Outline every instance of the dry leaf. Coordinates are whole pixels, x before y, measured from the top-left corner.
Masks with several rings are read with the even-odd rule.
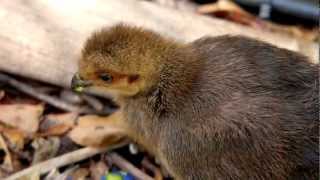
[[[119,135],[118,131],[114,129],[111,127],[94,127],[96,126],[82,127],[80,126],[75,128],[69,133],[69,137],[76,143],[80,145],[89,146],[94,146],[99,147],[108,145],[113,144],[121,140],[122,140],[122,134]]]
[[[31,145],[35,150],[34,156],[33,159],[32,164],[35,164],[42,161],[49,159],[53,157],[57,154],[58,151],[60,146],[60,142],[59,138],[55,137],[51,137],[47,139],[42,138],[38,138],[33,141]]]
[[[86,168],[79,168],[77,169],[73,172],[71,176],[72,176],[72,179],[79,180],[85,180],[86,178],[89,174],[89,170]]]
[[[124,129],[115,124],[109,123],[108,122],[108,118],[103,118],[96,116],[90,115],[79,117],[78,124],[69,134],[69,137],[76,143],[81,145],[98,146],[103,146],[112,144],[116,142],[123,139]]]
[[[22,132],[17,129],[9,128],[1,128],[0,130],[6,138],[10,144],[10,147],[18,151],[22,150],[24,148],[25,140],[26,135]]]
[[[12,159],[11,154],[4,139],[2,135],[0,133],[0,149],[4,151],[5,153],[4,161],[2,165],[1,163],[1,167],[6,170],[12,172],[14,170],[13,163]]]
[[[232,11],[237,12],[243,14],[250,15],[250,13],[249,13],[244,10],[239,6],[233,2],[228,0],[218,0],[217,2],[203,5],[199,6],[198,10],[198,13],[204,14],[213,13],[217,11]]]
[[[56,114],[50,114],[46,116],[40,125],[40,131],[41,131],[38,135],[42,137],[45,136],[56,136],[63,135],[75,125],[77,117],[78,117],[78,113],[72,112],[68,112],[70,113]]]
[[[17,129],[9,128],[6,127],[1,124],[0,125],[0,132],[4,135],[0,137],[2,138],[4,137],[6,138],[4,139],[8,141],[0,140],[3,142],[1,144],[0,142],[0,149],[4,150],[6,155],[4,164],[8,164],[3,166],[4,170],[8,171],[9,172],[15,172],[23,168],[22,166],[19,158],[20,154],[15,154],[16,152],[21,153],[19,152],[23,153],[22,150],[24,148],[25,138],[25,134]],[[9,155],[8,152],[7,154],[5,149],[10,149],[7,147],[11,147],[10,148],[14,153],[9,152]],[[4,147],[4,142],[6,146],[5,148],[1,148],[2,147]],[[6,165],[10,164],[9,168],[7,168],[8,166]]]
[[[214,3],[203,5],[198,8],[198,12],[202,14],[212,14],[217,17],[225,19],[241,24],[250,26],[261,29],[261,26],[263,26],[262,20],[256,17],[243,9],[235,3],[231,1],[227,0],[220,0]]]
[[[75,124],[76,120],[78,117],[78,113],[72,112],[68,112],[70,113],[56,114],[50,114],[46,116],[44,122],[42,123],[48,123],[48,126],[52,125],[63,124],[67,125],[71,127],[73,127]]]
[[[8,125],[12,126],[29,133],[33,133],[37,131],[39,126],[40,116],[42,115],[44,108],[42,104],[35,105],[25,104],[15,104],[5,105],[1,104],[0,107],[0,121]]]
[[[240,6],[233,2],[229,0],[219,0],[218,2],[203,5],[198,8],[198,13],[203,14],[211,14],[217,17],[224,19],[240,24],[250,26],[258,29],[275,33],[282,34],[296,37],[301,39],[305,41],[314,41],[319,39],[319,29],[311,30],[300,27],[291,25],[282,25],[263,20],[255,16],[241,8]]]
[[[56,125],[51,127],[47,129],[43,132],[42,132],[37,135],[41,137],[52,136],[59,136],[63,135],[71,129],[71,127],[67,125],[63,124],[58,124],[60,125]]]

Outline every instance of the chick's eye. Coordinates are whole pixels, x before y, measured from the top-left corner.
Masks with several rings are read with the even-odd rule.
[[[112,78],[113,79],[111,75],[106,73],[102,73],[104,74],[100,74],[100,76],[99,76],[101,80],[102,80],[109,83],[112,82]]]

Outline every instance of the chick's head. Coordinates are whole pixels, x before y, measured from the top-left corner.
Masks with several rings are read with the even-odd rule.
[[[121,24],[110,28],[106,28],[96,32],[88,39],[82,51],[82,55],[79,62],[79,72],[74,78],[72,84],[73,87],[79,90],[83,87],[91,87],[107,93],[119,96],[133,96],[142,93],[146,93],[154,87],[156,86],[160,78],[161,69],[168,58],[167,54],[178,46],[176,43],[170,40],[163,38],[154,32]]]

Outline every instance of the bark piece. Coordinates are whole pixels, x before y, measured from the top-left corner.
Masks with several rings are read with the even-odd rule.
[[[51,0],[47,1],[39,0],[28,1],[20,0],[2,0],[0,7],[0,21],[5,23],[0,23],[0,70],[14,73],[62,86],[69,87],[73,75],[77,70],[77,60],[80,54],[81,48],[85,40],[94,30],[121,22],[145,27],[174,38],[180,41],[189,42],[205,35],[216,36],[226,34],[240,34],[263,40],[271,43],[277,46],[301,52],[313,58],[314,62],[318,61],[318,45],[315,43],[308,43],[289,36],[280,35],[256,30],[229,22],[209,17],[205,17],[191,12],[180,11],[153,3],[144,1],[122,0],[123,1],[113,0],[106,1],[99,0],[58,1]]]

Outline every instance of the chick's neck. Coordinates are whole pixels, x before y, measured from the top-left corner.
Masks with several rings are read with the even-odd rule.
[[[169,108],[173,110],[177,108],[181,108],[187,99],[190,93],[192,93],[194,83],[199,76],[202,63],[195,50],[189,47],[183,47],[176,50],[167,57],[164,61],[160,72],[158,85],[157,90],[158,95],[161,100],[161,106],[165,108]]]

